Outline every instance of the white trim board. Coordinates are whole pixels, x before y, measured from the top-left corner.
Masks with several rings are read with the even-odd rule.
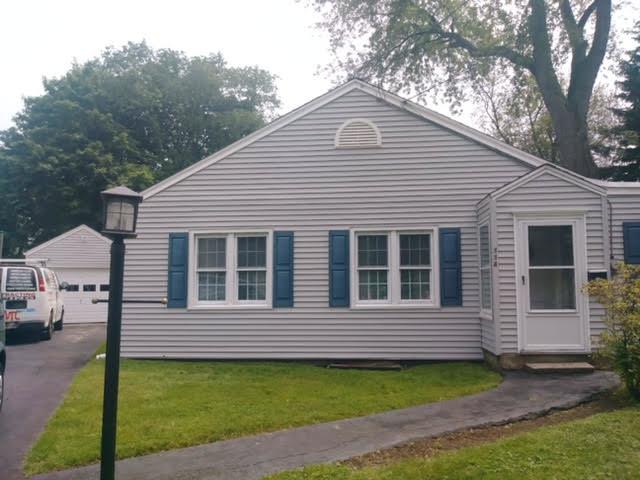
[[[82,224],[41,244],[36,246],[29,250],[24,253],[24,257],[30,257],[35,253],[60,241],[61,241],[75,233],[82,231],[83,232],[94,236],[105,242],[106,245],[111,245],[111,241],[107,238],[102,235],[86,225]]]
[[[467,138],[498,152],[520,161],[533,168],[550,164],[544,160],[517,149],[488,135],[445,116],[360,80],[354,79],[286,114],[264,127],[154,185],[142,192],[143,198],[147,199],[217,162],[240,150],[334,100],[356,89],[369,94],[379,99]]]

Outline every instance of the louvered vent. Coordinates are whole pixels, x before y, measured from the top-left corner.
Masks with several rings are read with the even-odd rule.
[[[335,140],[335,144],[336,148],[356,148],[377,147],[382,145],[381,136],[377,127],[370,121],[363,119],[355,119],[345,122],[338,130]]]

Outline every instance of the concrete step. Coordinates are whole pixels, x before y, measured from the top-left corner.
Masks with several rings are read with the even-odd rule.
[[[525,370],[536,373],[590,373],[595,370],[594,366],[586,362],[530,362],[525,364]]]

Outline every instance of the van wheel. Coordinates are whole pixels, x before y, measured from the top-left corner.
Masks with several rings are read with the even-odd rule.
[[[42,333],[42,339],[45,340],[49,340],[52,338],[53,334],[54,325],[53,316],[53,312],[51,312],[48,324],[45,328]]]
[[[59,320],[54,324],[54,328],[56,331],[60,331],[63,330],[64,311],[64,309]]]

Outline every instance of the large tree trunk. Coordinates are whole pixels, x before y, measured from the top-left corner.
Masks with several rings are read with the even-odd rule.
[[[610,28],[611,0],[595,0],[577,23],[569,2],[563,2],[563,20],[568,30],[573,53],[569,87],[566,96],[557,75],[552,58],[551,43],[547,25],[547,11],[545,0],[530,0],[531,12],[529,19],[529,32],[532,40],[533,52],[533,61],[529,68],[539,87],[548,111],[551,117],[558,144],[559,159],[561,165],[578,173],[590,177],[597,177],[598,170],[590,151],[587,120],[587,115],[591,97],[598,71],[604,57]],[[583,33],[584,24],[594,10],[597,14],[592,46],[587,54]]]
[[[569,110],[557,105],[549,109],[554,128],[557,144],[560,162],[562,166],[582,175],[589,177],[597,177],[598,169],[592,156],[590,146],[586,116]]]

